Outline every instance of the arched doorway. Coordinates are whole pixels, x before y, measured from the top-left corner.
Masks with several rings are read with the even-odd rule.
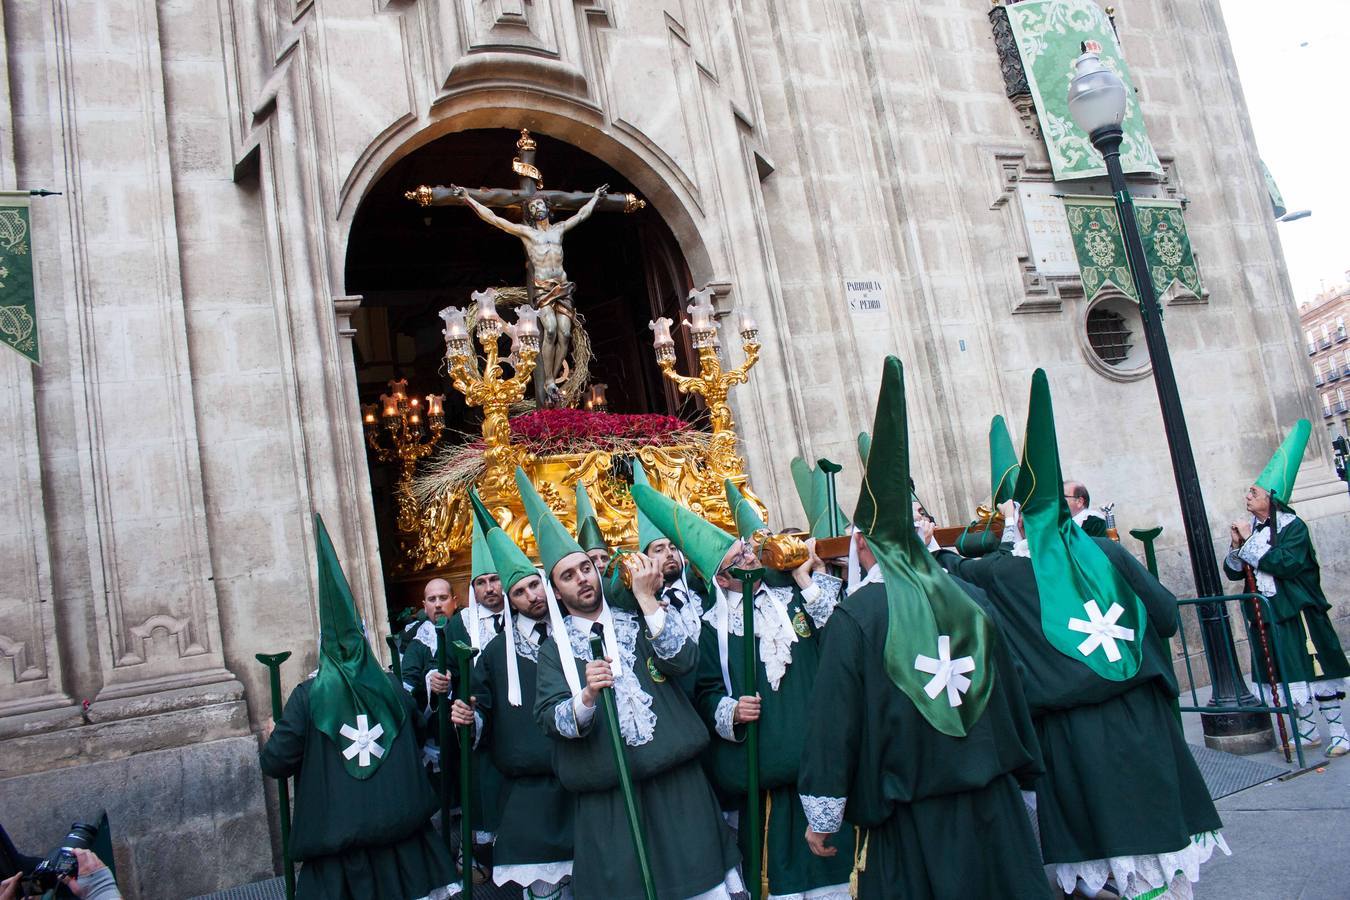
[[[375,403],[391,379],[406,379],[412,395],[445,394],[446,441],[477,433],[480,416],[466,407],[443,373],[444,344],[438,312],[446,306],[468,306],[473,290],[525,283],[525,258],[518,239],[490,227],[465,207],[420,207],[403,196],[419,184],[514,187],[511,163],[518,131],[503,129],[479,129],[452,133],[424,145],[392,165],[369,190],[353,219],[346,260],[346,290],[364,298],[355,315],[354,362],[360,402]],[[630,214],[598,213],[567,235],[564,246],[568,276],[577,286],[575,300],[592,342],[591,380],[606,383],[609,409],[616,413],[660,412],[698,420],[702,408],[677,394],[656,368],[647,321],[660,316],[677,319],[691,283],[687,264],[669,227],[651,207]],[[549,187],[588,190],[607,183],[612,191],[637,193],[626,178],[603,161],[567,143],[536,133],[537,163]],[[397,469],[371,461],[370,474],[387,594],[392,607],[403,605],[407,590],[390,579],[397,539],[394,488]],[[685,369],[695,356],[683,336],[679,365]]]

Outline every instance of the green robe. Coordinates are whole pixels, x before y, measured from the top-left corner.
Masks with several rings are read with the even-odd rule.
[[[731,724],[736,698],[757,692],[762,699],[759,729],[760,784],[769,795],[767,833],[769,894],[790,895],[848,883],[852,867],[853,835],[848,831],[836,844],[840,852],[830,859],[813,856],[805,842],[805,816],[796,787],[809,703],[819,664],[819,640],[839,599],[838,579],[818,579],[816,599],[809,607],[803,604],[803,592],[795,586],[776,589],[756,601],[757,675],[755,686],[749,686],[744,663],[744,638],[734,632],[743,629],[740,599],[734,599],[728,636],[728,667],[733,693],[727,694],[721,665],[715,608],[708,613],[710,621],[701,630],[695,703],[714,736],[707,751],[708,767],[716,788],[745,821],[747,758],[745,726]],[[791,660],[775,687],[770,680],[762,648],[770,611],[760,611],[768,603],[784,603],[797,641],[791,644]],[[743,856],[747,850],[748,827],[743,825],[738,833]]]
[[[472,691],[482,723],[478,746],[502,777],[493,856],[494,878],[505,867],[527,867],[547,863],[569,862],[573,857],[572,822],[574,799],[559,783],[552,767],[553,744],[534,722],[538,666],[538,650],[530,640],[517,632],[516,639],[521,706],[509,704],[506,633],[491,639],[474,671]],[[535,623],[521,616],[515,616],[516,627],[533,628]],[[512,879],[527,886],[534,878]]]
[[[1079,525],[1080,529],[1090,537],[1107,538],[1107,524],[1105,518],[1099,514],[1090,514],[1085,516]]]
[[[624,750],[640,807],[655,884],[662,900],[695,896],[719,886],[741,859],[698,758],[708,742],[707,730],[675,679],[697,667],[698,641],[686,636],[680,621],[667,613],[664,626],[654,642],[639,616],[616,608],[612,612],[623,665],[650,700],[654,721],[641,714],[645,704],[626,705],[624,697],[638,695],[614,692],[622,720],[627,709],[652,729],[650,738],[634,746],[625,735]],[[537,724],[554,740],[553,765],[560,782],[575,795],[573,892],[577,900],[640,900],[644,895],[611,744],[607,714],[599,703],[589,724],[579,728],[556,644],[551,638],[540,651],[537,698],[534,712]],[[568,659],[585,685],[584,661],[591,659],[587,638],[591,622],[569,617],[569,637],[577,660]]]
[[[1274,625],[1271,631],[1272,653],[1285,667],[1276,680],[1292,684],[1350,677],[1350,666],[1328,614],[1330,607],[1320,585],[1320,569],[1306,524],[1292,513],[1282,512],[1279,516],[1279,530],[1265,547],[1265,537],[1255,530],[1243,547],[1230,552],[1224,562],[1225,575],[1232,581],[1245,581],[1244,562],[1255,562],[1255,570],[1273,580],[1273,593],[1268,595]],[[1267,685],[1270,681],[1267,666],[1255,628],[1250,602],[1243,602],[1242,607],[1247,623],[1252,656],[1251,669],[1253,679]],[[1322,672],[1317,674],[1306,646],[1309,639],[1313,642]],[[1263,593],[1261,582],[1267,579],[1257,576],[1257,590]]]
[[[435,652],[426,642],[435,640],[434,625],[424,621],[415,632],[402,657],[401,664],[402,685],[414,701],[419,720],[425,725],[422,756],[433,792],[438,795],[443,776],[448,780],[452,806],[458,805],[458,755],[453,745],[446,753],[440,754],[438,744],[438,725],[436,711],[439,704],[439,696],[430,694],[425,677],[437,668]],[[439,762],[435,766],[427,760],[427,754],[435,755]]]
[[[868,584],[844,600],[835,611],[826,630],[807,721],[799,780],[802,801],[813,830],[829,833],[841,828],[841,820],[862,829],[865,865],[859,875],[859,897],[869,900],[948,900],[981,897],[1047,900],[1051,895],[1019,788],[1029,788],[1041,772],[1037,741],[1015,667],[1002,637],[995,635],[992,658],[998,668],[986,710],[964,739],[948,736],[934,729],[885,672],[884,650],[889,623],[884,584]],[[829,843],[842,847],[841,833]]]
[[[1144,604],[1148,618],[1141,665],[1133,679],[1111,682],[1052,646],[1042,630],[1040,603],[1031,560],[1001,550],[975,561],[945,551],[938,558],[948,570],[986,590],[986,603],[1018,663],[1022,684],[1034,721],[1047,771],[1036,787],[1038,820],[1044,861],[1050,865],[1176,851],[1188,846],[1192,836],[1220,829],[1220,819],[1184,738],[1174,710],[1177,688],[1167,639],[1178,630],[1177,600],[1126,551],[1111,540],[1096,541]]]
[[[375,773],[363,781],[346,774],[339,746],[313,727],[309,706],[310,680],[298,685],[287,700],[281,720],[259,754],[262,771],[272,778],[296,777],[291,851],[302,864],[297,885],[297,898],[311,900],[405,900],[423,897],[458,880],[452,859],[429,822],[438,805],[421,769],[412,697],[405,697],[407,719]]]
[[[501,808],[502,775],[493,764],[491,756],[480,749],[473,753],[475,796],[471,799],[470,811],[475,832],[493,833],[497,829]],[[460,641],[469,647],[473,645],[465,625],[471,608],[466,607],[451,617],[447,630],[448,642]],[[486,648],[497,633],[490,618],[483,617],[480,612],[481,643],[479,656],[475,658],[475,671]],[[458,685],[452,685],[453,690],[458,691]]]

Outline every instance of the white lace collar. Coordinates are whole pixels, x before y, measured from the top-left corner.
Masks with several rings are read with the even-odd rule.
[[[755,595],[755,632],[759,638],[758,651],[771,690],[777,691],[783,677],[792,661],[792,645],[799,639],[787,609],[794,593],[790,587],[770,588],[761,584]],[[719,647],[725,687],[729,697],[732,693],[728,662],[729,652],[729,634],[740,636],[744,633],[742,598],[740,594],[731,597],[718,585],[717,590],[717,605],[704,616],[717,629]]]
[[[609,609],[607,603],[602,609],[602,624],[609,624],[618,650],[618,665],[614,666],[615,682],[614,690],[621,734],[628,745],[635,747],[644,745],[653,739],[657,718],[652,708],[652,697],[644,691],[636,674],[636,645],[640,626],[636,615],[626,611]],[[585,661],[591,661],[590,638],[593,621],[569,615],[562,620],[575,658]],[[610,623],[603,623],[604,612],[609,613]]]

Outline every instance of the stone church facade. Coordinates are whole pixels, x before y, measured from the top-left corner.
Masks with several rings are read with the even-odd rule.
[[[753,483],[772,509],[796,509],[786,465],[791,455],[846,461],[843,497],[857,489],[853,437],[869,423],[884,353],[906,360],[920,493],[945,522],[965,521],[988,489],[984,436],[992,413],[1021,421],[1032,368],[1047,368],[1057,402],[1065,467],[1116,508],[1123,529],[1163,523],[1163,575],[1180,594],[1191,589],[1155,392],[1146,368],[1104,362],[1086,335],[1090,310],[1076,277],[1050,273],[1034,242],[1035,204],[1056,190],[1030,117],[1007,97],[986,0],[628,0],[46,0],[0,6],[0,188],[49,188],[63,195],[34,200],[32,222],[43,367],[0,351],[0,455],[8,472],[0,494],[0,818],[29,853],[44,850],[72,820],[107,807],[129,896],[177,898],[268,875],[274,867],[268,791],[256,767],[257,731],[270,715],[265,671],[253,655],[287,650],[286,691],[315,667],[314,553],[309,514],[322,513],[337,543],[364,618],[376,634],[387,629],[383,578],[352,356],[359,297],[344,280],[352,222],[375,183],[405,156],[468,129],[530,130],[577,147],[624,176],[671,230],[695,286],[714,285],[720,313],[750,312],[761,324],[762,362],[733,400]],[[1187,200],[1186,221],[1208,292],[1198,301],[1168,303],[1166,324],[1217,539],[1240,512],[1242,492],[1294,418],[1313,415],[1310,372],[1218,0],[1127,0],[1115,18],[1166,177],[1139,190]],[[1320,446],[1305,464],[1299,499],[1331,572],[1342,575],[1344,495]],[[880,309],[849,310],[846,281],[877,281]]]

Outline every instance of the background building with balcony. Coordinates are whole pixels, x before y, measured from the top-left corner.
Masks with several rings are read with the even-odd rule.
[[[1347,330],[1347,319],[1350,315],[1350,283],[1345,283],[1325,290],[1312,300],[1299,305],[1300,322],[1304,333],[1307,353],[1313,366],[1315,384],[1328,438],[1350,434],[1350,334]]]

